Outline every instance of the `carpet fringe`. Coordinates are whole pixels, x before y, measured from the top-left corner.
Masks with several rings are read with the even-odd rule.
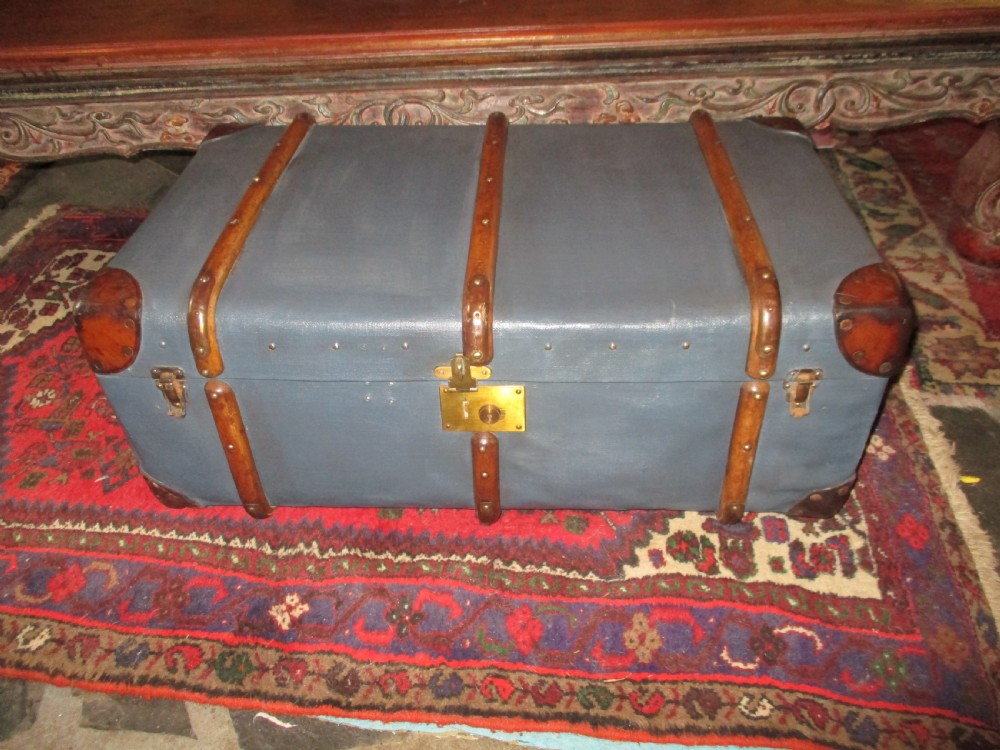
[[[911,384],[912,364],[899,380],[899,385],[904,401],[913,414],[920,428],[929,451],[929,456],[941,481],[943,490],[956,519],[957,524],[973,559],[987,603],[995,619],[1000,619],[1000,570],[997,553],[960,484],[961,472],[954,457],[954,445],[945,435],[940,423],[930,410],[922,392]],[[981,402],[977,405],[982,408]]]

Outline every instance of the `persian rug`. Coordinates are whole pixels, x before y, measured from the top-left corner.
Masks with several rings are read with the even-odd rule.
[[[508,512],[493,527],[480,527],[471,511],[280,510],[268,521],[254,521],[235,508],[177,512],[156,504],[139,475],[124,435],[83,359],[71,322],[71,303],[78,287],[110,258],[144,217],[51,209],[0,249],[0,675],[138,696],[177,698],[267,711],[386,721],[455,724],[513,732],[563,732],[610,740],[801,748],[1000,747],[1000,647],[985,588],[954,508],[961,498],[938,435],[930,434],[922,393],[957,388],[986,393],[1000,379],[999,345],[989,340],[946,247],[887,153],[878,147],[845,143],[836,153],[837,168],[885,255],[908,279],[922,317],[913,363],[889,394],[860,468],[859,483],[843,512],[829,520],[804,523],[762,513],[737,526],[723,526],[707,514],[668,512]]]

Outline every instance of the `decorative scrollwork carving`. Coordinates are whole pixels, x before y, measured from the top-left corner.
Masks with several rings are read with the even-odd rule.
[[[848,73],[801,72],[782,75],[770,73],[732,77],[680,77],[558,84],[356,92],[324,92],[256,98],[248,96],[158,101],[123,100],[111,102],[7,107],[0,109],[0,156],[20,160],[48,160],[80,153],[112,153],[128,155],[148,149],[194,148],[214,126],[225,123],[287,123],[304,111],[323,124],[482,124],[492,111],[503,111],[513,123],[612,123],[685,121],[695,109],[705,109],[721,120],[763,116],[796,118],[807,127],[833,125],[851,128],[874,128],[908,123],[944,116],[956,116],[979,122],[1000,115],[1000,68],[990,67],[953,70],[867,70]]]
[[[973,220],[977,228],[991,236],[994,243],[1000,244],[1000,180],[996,180],[985,188],[977,200],[973,209]]]

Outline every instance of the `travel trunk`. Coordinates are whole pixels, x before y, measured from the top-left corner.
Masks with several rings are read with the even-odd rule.
[[[753,122],[719,123],[700,113],[687,125],[511,126],[498,114],[482,127],[320,127],[301,117],[287,128],[257,126],[209,140],[120,254],[87,288],[76,311],[83,345],[155,491],[169,506],[243,504],[252,515],[265,516],[278,506],[475,507],[486,522],[506,508],[715,510],[728,522],[752,510],[823,516],[837,511],[849,493],[889,376],[903,364],[912,315],[900,283],[884,266],[808,138]]]

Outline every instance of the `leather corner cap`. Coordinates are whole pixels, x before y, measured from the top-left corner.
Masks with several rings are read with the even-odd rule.
[[[104,268],[96,274],[85,287],[75,306],[74,315],[77,329],[85,356],[95,372],[106,374],[121,372],[133,364],[138,355],[141,339],[142,293],[138,282],[130,273],[118,268]]]
[[[914,326],[914,314],[910,298],[896,273],[883,262],[859,268],[844,278],[834,295],[834,317],[835,333],[839,349],[845,358],[855,369],[870,375],[888,377],[901,370],[905,363]]]
[[[788,512],[788,516],[801,520],[830,518],[840,512],[848,499],[856,482],[856,474],[842,484],[828,488],[815,490],[804,497],[793,506]]]
[[[147,475],[143,474],[143,478],[146,482],[154,496],[160,503],[169,508],[174,509],[195,508],[199,507],[197,503],[181,493],[167,486],[160,483]]]

